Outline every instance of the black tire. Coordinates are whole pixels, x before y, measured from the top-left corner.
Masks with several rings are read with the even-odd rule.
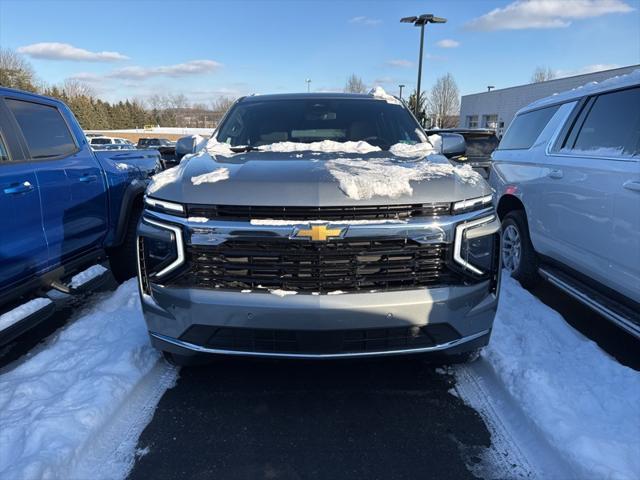
[[[502,252],[503,266],[510,272],[512,277],[520,282],[521,285],[526,288],[531,288],[540,283],[541,279],[538,273],[538,259],[529,235],[528,225],[525,213],[521,210],[516,210],[507,214],[502,222],[503,241]],[[511,229],[514,229],[517,234],[519,239],[520,249],[519,261],[513,265],[508,263],[506,249],[510,241]]]
[[[127,223],[124,241],[120,246],[113,249],[109,252],[109,259],[112,273],[117,282],[121,283],[137,275],[137,254],[136,235],[138,222],[142,211],[140,207],[133,207]]]

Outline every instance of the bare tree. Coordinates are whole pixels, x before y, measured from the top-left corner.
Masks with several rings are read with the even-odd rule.
[[[81,97],[95,97],[95,92],[93,88],[87,84],[76,79],[67,78],[63,83],[62,90],[66,96],[70,98]]]
[[[215,100],[211,101],[211,110],[222,115],[230,108],[235,101],[235,99],[230,97],[225,96],[221,96]]]
[[[546,67],[538,66],[534,71],[531,77],[531,83],[538,83],[547,81],[556,78],[556,74],[550,67]]]
[[[460,93],[452,74],[448,73],[438,79],[432,89],[428,101],[428,113],[434,117],[435,126],[442,128],[448,128],[457,126],[460,106]]]
[[[21,55],[12,50],[0,48],[0,86],[2,86],[30,91],[37,91],[35,75],[32,67],[29,62],[24,59]]]
[[[367,89],[364,83],[361,78],[354,74],[352,74],[347,80],[344,90],[344,92],[349,93],[366,93]]]

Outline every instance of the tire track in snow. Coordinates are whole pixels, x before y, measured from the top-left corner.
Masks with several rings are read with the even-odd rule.
[[[136,446],[140,435],[152,418],[158,403],[166,390],[175,386],[178,376],[179,370],[160,359],[131,393],[130,397],[116,412],[106,428],[84,447],[85,454],[73,470],[71,478],[91,478],[95,480],[126,478],[138,455],[144,455],[144,452],[136,452]]]
[[[576,479],[576,474],[554,449],[549,444],[496,377],[490,364],[482,358],[471,364],[457,366],[451,369],[456,378],[455,391],[463,401],[480,413],[486,423],[492,438],[491,446],[481,456],[483,462],[469,466],[473,473],[485,479]]]

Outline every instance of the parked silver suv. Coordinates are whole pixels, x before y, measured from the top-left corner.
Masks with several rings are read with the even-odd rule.
[[[503,226],[502,258],[504,267],[525,286],[531,286],[543,277],[634,335],[640,338],[640,69],[630,74],[556,95],[533,103],[518,113],[493,155],[491,183],[497,194],[497,210]]]
[[[147,191],[146,205],[138,231],[140,287],[143,309],[153,344],[177,363],[186,363],[199,353],[300,358],[347,358],[427,352],[439,352],[458,355],[477,350],[488,342],[498,301],[500,224],[496,217],[489,184],[468,166],[453,166],[442,154],[464,154],[464,138],[455,134],[442,139],[443,149],[436,150],[404,104],[382,91],[366,95],[342,94],[304,94],[248,96],[235,103],[205,147],[185,157],[178,166],[155,176]]]

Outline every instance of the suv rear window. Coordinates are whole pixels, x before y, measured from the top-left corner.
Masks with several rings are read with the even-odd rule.
[[[574,126],[579,131],[569,136],[568,143],[563,149],[604,156],[632,156],[640,154],[640,91],[640,87],[626,90],[604,94],[597,97],[585,107],[589,110],[583,123]]]
[[[499,145],[499,150],[520,149],[529,149],[533,144],[554,114],[558,110],[559,105],[549,107],[525,113],[518,115],[513,121]]]
[[[466,156],[471,157],[489,157],[494,150],[498,147],[499,141],[495,135],[472,135],[465,135],[466,147]]]
[[[46,105],[10,99],[5,102],[16,118],[27,144],[32,159],[41,159],[69,155],[77,151],[73,138],[65,121],[57,108]]]

